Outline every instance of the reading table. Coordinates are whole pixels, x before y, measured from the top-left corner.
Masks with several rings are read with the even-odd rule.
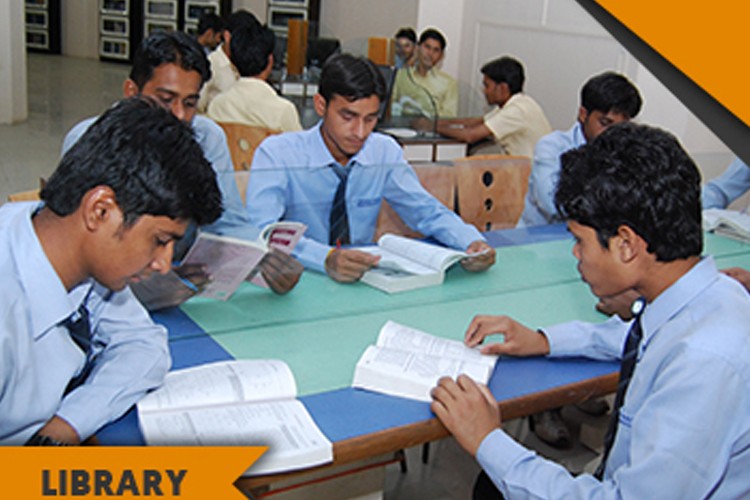
[[[563,224],[538,228],[505,230],[487,234],[489,242],[497,247],[497,264],[486,273],[471,274],[456,265],[447,272],[444,285],[391,295],[359,283],[343,286],[318,273],[306,272],[295,290],[281,297],[245,283],[228,302],[194,298],[179,309],[173,308],[154,314],[156,320],[168,326],[174,369],[229,358],[280,358],[288,363],[296,377],[299,397],[325,435],[334,443],[334,465],[345,464],[445,437],[447,432],[431,413],[428,404],[349,388],[357,360],[388,319],[443,337],[460,339],[474,314],[508,314],[531,326],[542,326],[575,319],[598,321],[605,318],[594,310],[595,298],[577,275],[575,261],[571,254],[572,243]],[[614,392],[619,364],[581,359],[501,358],[488,385],[499,402],[505,420]],[[750,267],[750,245],[708,234],[705,252],[714,255],[720,267],[739,265]],[[99,433],[101,444],[143,444],[134,410]],[[239,479],[237,484],[244,490],[260,487],[301,472]]]

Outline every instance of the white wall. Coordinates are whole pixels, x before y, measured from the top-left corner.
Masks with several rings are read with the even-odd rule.
[[[7,124],[25,120],[27,116],[26,65],[25,46],[24,13],[23,2],[0,2],[0,123]]]

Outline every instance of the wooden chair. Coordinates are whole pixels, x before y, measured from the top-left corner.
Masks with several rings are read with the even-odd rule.
[[[463,220],[474,225],[481,231],[514,227],[523,211],[525,195],[528,189],[528,180],[531,168],[531,160],[527,157],[500,155],[481,155],[454,160],[458,203],[458,212]]]
[[[444,163],[429,163],[414,165],[414,169],[422,185],[429,192],[453,212],[455,205],[455,179],[452,164],[443,162]],[[389,204],[383,200],[376,227],[375,242],[383,234],[390,233],[417,238],[423,238],[424,236],[408,227]]]
[[[226,135],[235,171],[250,170],[255,150],[266,137],[280,133],[280,131],[237,123],[218,122],[223,129]]]

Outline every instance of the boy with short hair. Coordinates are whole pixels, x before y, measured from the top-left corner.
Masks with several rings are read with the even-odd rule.
[[[102,115],[66,154],[40,194],[43,202],[9,203],[0,208],[0,272],[4,277],[0,293],[2,363],[0,370],[0,444],[77,444],[93,435],[102,426],[120,416],[147,392],[160,384],[170,365],[166,329],[153,323],[127,285],[170,268],[174,243],[181,238],[190,222],[205,225],[218,218],[223,208],[214,173],[192,136],[192,130],[153,102],[137,99],[123,101]]]
[[[561,466],[540,457],[512,440],[500,428],[497,404],[488,391],[463,375],[456,381],[444,378],[433,392],[433,410],[464,448],[474,455],[505,498],[743,498],[750,495],[750,481],[746,473],[750,464],[750,298],[739,284],[719,272],[712,257],[702,257],[700,172],[672,135],[658,129],[624,123],[610,128],[581,150],[565,154],[555,202],[575,239],[574,252],[582,278],[597,296],[609,296],[634,288],[644,299],[631,324],[615,318],[601,324],[573,322],[534,331],[505,316],[475,316],[466,332],[465,343],[475,347],[491,334],[503,333],[505,341],[484,346],[482,352],[520,356],[539,355],[564,356],[583,355],[598,359],[622,359],[620,381],[602,463],[595,475],[584,474],[574,477]]]

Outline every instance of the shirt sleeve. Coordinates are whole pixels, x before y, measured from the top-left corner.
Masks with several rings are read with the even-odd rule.
[[[613,465],[614,449],[602,482],[587,474],[573,476],[560,466],[535,454],[514,441],[501,430],[492,431],[482,442],[477,453],[478,461],[506,498],[552,499],[559,498],[708,498],[723,479],[736,443],[729,439],[721,439],[722,435],[738,435],[737,409],[747,407],[748,397],[743,377],[732,362],[704,351],[666,359],[655,382],[649,387],[647,399],[632,413],[628,413],[627,404],[622,407],[616,446],[621,439],[629,444],[625,450],[617,450],[619,458]],[[711,370],[699,370],[696,366],[712,366]],[[667,463],[669,481],[663,480]],[[696,394],[700,394],[700,401],[696,404]],[[716,429],[723,430],[717,436]]]
[[[714,208],[725,208],[735,200],[741,196],[750,189],[750,168],[738,158],[735,158],[721,176],[710,181],[704,185],[702,192],[702,199],[703,209]]]
[[[490,113],[485,116],[484,123],[487,128],[491,131],[496,141],[500,141],[506,137],[515,134],[526,127],[526,121],[523,115],[521,108],[517,106],[509,105],[509,106],[499,109],[497,113]]]
[[[129,289],[112,294],[99,285],[96,285],[87,303],[91,316],[92,340],[95,355],[92,371],[83,384],[64,397],[57,414],[75,428],[82,439],[86,439],[107,423],[119,417],[141,398],[147,391],[160,385],[171,364],[167,341],[166,329],[153,323],[148,314]]]
[[[384,196],[398,214],[409,226],[427,236],[431,236],[449,247],[465,250],[472,242],[485,239],[480,232],[472,225],[466,223],[455,213],[451,211],[424,189],[414,171],[406,162],[403,157],[403,152],[399,148],[398,157],[394,159],[392,169],[385,185]]]
[[[540,331],[548,338],[550,349],[550,356],[554,357],[575,356],[584,356],[592,359],[603,360],[615,360],[620,358],[626,337],[632,322],[624,322],[616,315],[601,323],[592,323],[576,321],[560,324],[544,328]]]
[[[532,168],[529,180],[529,188],[527,200],[533,203],[549,223],[555,222],[557,215],[557,211],[554,205],[554,194],[560,174],[560,154],[564,152],[551,136],[545,136],[540,140],[535,148]]]

